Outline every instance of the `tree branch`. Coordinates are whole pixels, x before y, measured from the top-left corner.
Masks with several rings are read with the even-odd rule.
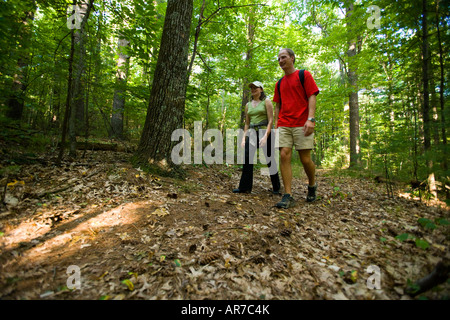
[[[255,6],[268,6],[264,4],[253,4],[234,6],[228,6],[220,7],[220,3],[219,0],[217,4],[218,8],[215,11],[204,20],[202,19],[204,18],[205,0],[204,0],[201,7],[199,20],[196,29],[195,35],[193,52],[191,58],[191,60],[189,64],[186,80],[188,84],[197,51],[198,41],[201,30],[202,25],[206,24],[207,23],[217,14],[223,9],[228,9],[244,7]]]
[[[253,4],[234,6],[228,6],[220,7],[220,5],[218,2],[219,7],[206,19],[200,24],[200,26],[207,23],[214,16],[218,13],[219,13],[220,10],[225,9],[229,9],[245,7],[256,6],[268,6],[265,4]]]

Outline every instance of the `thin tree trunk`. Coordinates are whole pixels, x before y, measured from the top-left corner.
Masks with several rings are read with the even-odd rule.
[[[207,1],[203,0],[202,6],[200,10],[200,13],[198,23],[196,27],[195,35],[194,38],[194,42],[193,51],[189,65],[187,76],[187,82],[189,82],[189,80],[192,70],[197,51],[198,42],[202,24],[204,17],[204,11],[206,3],[206,2]]]
[[[116,86],[114,94],[112,113],[111,121],[112,133],[112,137],[122,140],[123,138],[124,120],[125,100],[127,77],[129,66],[129,62],[130,56],[125,54],[126,47],[129,45],[129,42],[120,35],[118,43],[119,56],[117,65],[116,82]]]
[[[29,57],[28,50],[30,38],[32,34],[31,29],[31,25],[34,19],[36,8],[36,4],[34,0],[30,2],[30,11],[25,12],[22,22],[23,27],[21,29],[19,38],[20,46],[19,50],[20,50],[17,62],[17,71],[13,77],[13,82],[10,96],[7,102],[7,109],[6,116],[13,120],[20,120],[22,117],[24,107],[25,93],[27,86],[25,79],[30,58]]]
[[[255,18],[254,8],[252,7],[249,12],[248,28],[247,35],[248,49],[246,55],[246,65],[247,69],[250,65],[250,62],[253,57],[253,51],[255,31],[256,17]],[[244,127],[245,117],[245,108],[249,100],[250,94],[250,90],[248,87],[249,80],[246,76],[243,79],[243,91],[241,105],[241,109],[240,124],[242,128]]]
[[[423,112],[424,134],[424,143],[425,151],[429,151],[431,149],[430,126],[430,118],[429,116],[430,112],[429,89],[429,49],[428,36],[427,15],[427,11],[426,0],[423,0],[422,32],[422,64],[423,98],[423,107],[422,114]]]
[[[354,23],[352,20],[353,10],[353,1],[347,1],[346,7],[348,34],[349,39],[347,55],[349,60],[348,65],[348,78],[351,91],[349,97],[349,109],[350,131],[350,167],[358,166],[360,162],[359,156],[360,152],[360,147],[359,142],[360,138],[359,127],[359,114],[358,91],[357,62],[356,63],[357,47],[357,38],[354,34]]]
[[[430,100],[429,94],[430,68],[430,55],[428,33],[428,24],[427,17],[428,19],[427,1],[423,0],[422,3],[423,7],[422,26],[422,69],[423,91],[423,112],[424,134],[424,148],[426,156],[426,160],[428,169],[428,186],[430,193],[437,197],[435,179],[433,167],[433,162],[430,158],[429,160],[431,148],[431,139]]]
[[[439,52],[440,77],[440,86],[439,99],[440,103],[441,125],[442,142],[445,150],[445,145],[447,144],[446,131],[446,127],[444,107],[445,103],[444,102],[444,84],[445,80],[444,73],[443,50],[440,31],[439,14],[439,6],[440,0],[438,0],[436,4],[436,24]],[[447,163],[447,157],[444,157],[442,165],[444,170],[446,171],[448,166]]]
[[[209,129],[209,122],[210,104],[210,95],[209,84],[210,74],[210,70],[208,70],[207,81],[206,89],[207,95],[206,115],[206,118],[205,131]]]
[[[71,106],[72,98],[72,87],[73,69],[74,47],[74,31],[72,28],[71,33],[71,47],[69,59],[68,64],[69,64],[68,71],[68,82],[67,89],[66,106],[65,111],[62,128],[62,134],[59,152],[58,157],[56,162],[58,166],[61,163],[64,153],[67,132],[68,122],[70,115]]]
[[[438,146],[440,142],[439,137],[439,118],[437,108],[437,96],[434,78],[432,77],[431,77],[430,81],[431,87],[430,85],[431,93],[431,104],[430,108],[432,113],[432,117],[431,121],[432,127],[434,145]]]
[[[86,8],[81,24],[80,30],[77,32],[80,36],[75,36],[75,53],[76,59],[75,72],[75,76],[73,80],[73,94],[72,98],[73,100],[71,105],[69,123],[69,135],[70,147],[69,154],[72,158],[76,158],[76,153],[77,145],[76,141],[77,129],[77,110],[80,105],[84,108],[82,102],[83,98],[82,85],[82,78],[84,71],[85,48],[84,46],[85,38],[84,34],[85,30],[85,25],[89,17],[91,9],[93,5],[94,0],[90,0],[88,4],[82,4],[83,8]]]
[[[85,158],[87,148],[88,144],[89,132],[89,106],[90,88],[91,80],[90,82],[91,76],[92,60],[92,56],[91,54],[89,64],[89,68],[87,80],[86,100],[85,105],[85,140],[84,151],[82,157],[83,158]]]
[[[50,124],[50,128],[59,128],[61,124],[61,93],[60,95],[61,87],[61,83],[60,78],[57,74],[54,79],[53,82],[52,95],[51,110],[50,117],[51,115]]]
[[[222,118],[220,122],[219,123],[219,129],[223,136],[224,125],[226,120],[227,106],[225,102],[225,94],[223,94],[222,97],[222,106],[221,110],[222,114]]]

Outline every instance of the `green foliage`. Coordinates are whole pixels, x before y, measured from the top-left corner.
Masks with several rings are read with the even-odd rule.
[[[413,236],[407,233],[402,233],[404,234],[401,234],[395,237],[397,239],[400,241],[405,241],[409,239],[413,238]]]
[[[419,224],[426,229],[430,229],[432,230],[436,229],[436,225],[430,220],[425,218],[422,218],[418,219]]]
[[[447,219],[443,218],[436,218],[433,223],[433,221],[427,218],[419,218],[417,221],[424,229],[430,231],[430,232],[434,230],[440,226],[445,226],[443,227],[450,225],[450,223]],[[428,249],[431,245],[425,240],[408,233],[403,233],[401,234],[396,236],[395,238],[400,241],[403,242],[409,240],[413,240],[416,246],[424,250]]]
[[[429,244],[426,240],[418,238],[416,238],[415,241],[416,246],[424,250],[428,248],[429,248],[430,245]]]
[[[260,80],[268,97],[273,98],[276,81],[284,75],[277,62],[279,49],[289,47],[296,51],[296,68],[310,69],[321,91],[317,99],[314,160],[317,165],[326,168],[346,168],[349,164],[349,118],[348,103],[350,90],[347,73],[350,65],[357,66],[361,168],[371,173],[383,174],[392,179],[425,181],[431,169],[439,180],[448,184],[449,168],[444,165],[450,147],[443,143],[443,117],[450,119],[450,107],[440,108],[440,43],[444,51],[443,57],[448,56],[449,26],[444,4],[440,1],[438,9],[441,43],[437,42],[436,1],[429,2],[429,36],[432,92],[430,98],[433,103],[431,151],[425,153],[423,146],[421,20],[422,8],[417,2],[378,0],[355,1],[351,17],[345,17],[345,2],[330,0],[278,0],[258,2],[242,0],[207,1],[200,21],[203,0],[195,0],[191,27],[189,60],[192,56],[196,32],[199,31],[195,57],[187,88],[184,127],[191,131],[195,121],[202,121],[203,128],[236,129],[241,125],[242,97],[249,81]],[[67,27],[67,8],[70,2],[50,1],[41,2],[12,0],[0,2],[0,114],[7,115],[9,98],[17,96],[25,104],[20,126],[43,132],[45,136],[60,136],[69,88],[67,83],[71,40],[70,31]],[[148,108],[148,104],[163,26],[167,1],[112,0],[94,3],[94,9],[87,23],[86,40],[85,72],[82,76],[85,96],[85,114],[89,121],[88,134],[95,137],[107,137],[111,131],[110,122],[116,77],[119,34],[131,42],[125,52],[131,57],[125,94],[124,129],[126,138],[135,143],[139,141]],[[373,4],[381,9],[380,28],[369,28],[367,21],[374,14],[368,9]],[[349,39],[359,39],[356,57],[349,58],[347,54]],[[24,86],[24,91],[13,90],[13,83],[18,78]],[[448,72],[444,72],[444,83],[448,83]],[[444,101],[448,101],[448,92],[444,92]],[[31,17],[25,25],[24,20],[31,13]]]
[[[422,249],[425,250],[430,246],[428,242],[425,240],[415,236],[408,233],[404,233],[394,237],[401,242],[409,240],[413,240],[415,244],[417,247]]]
[[[429,219],[425,218],[420,218],[419,217],[418,222],[424,229],[433,230],[437,228],[439,226],[446,226],[450,225],[450,222],[444,218],[436,218],[434,222]]]

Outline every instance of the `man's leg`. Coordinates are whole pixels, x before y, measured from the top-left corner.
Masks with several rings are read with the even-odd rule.
[[[280,164],[281,173],[284,187],[285,191],[281,201],[276,204],[276,207],[286,209],[295,206],[295,201],[291,195],[292,172],[291,163],[293,141],[292,128],[287,128],[281,127],[279,134],[280,156],[281,159]]]
[[[282,147],[280,150],[280,157],[281,159],[280,164],[281,174],[282,176],[285,193],[290,194],[291,194],[292,171],[291,165],[292,149],[293,148],[288,148]]]
[[[310,187],[315,185],[315,165],[311,157],[311,150],[299,150],[298,152],[303,166],[306,174],[308,178]]]
[[[299,150],[299,155],[304,168],[305,172],[307,175],[309,184],[308,187],[308,194],[306,200],[308,202],[312,202],[316,200],[316,190],[317,188],[315,178],[315,165],[311,158],[311,150]]]
[[[280,165],[285,191],[281,201],[275,205],[279,208],[284,208],[286,209],[295,206],[295,201],[292,196],[291,193],[292,171],[291,164],[292,148],[282,147],[280,150],[280,154],[281,158]]]

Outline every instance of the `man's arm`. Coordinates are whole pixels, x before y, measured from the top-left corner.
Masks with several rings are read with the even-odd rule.
[[[311,95],[308,100],[308,110],[309,108],[308,118],[313,118],[315,117],[316,105],[316,95]],[[315,122],[314,124],[311,120],[307,120],[304,126],[303,131],[304,129],[305,136],[307,136],[311,135],[314,131]]]

